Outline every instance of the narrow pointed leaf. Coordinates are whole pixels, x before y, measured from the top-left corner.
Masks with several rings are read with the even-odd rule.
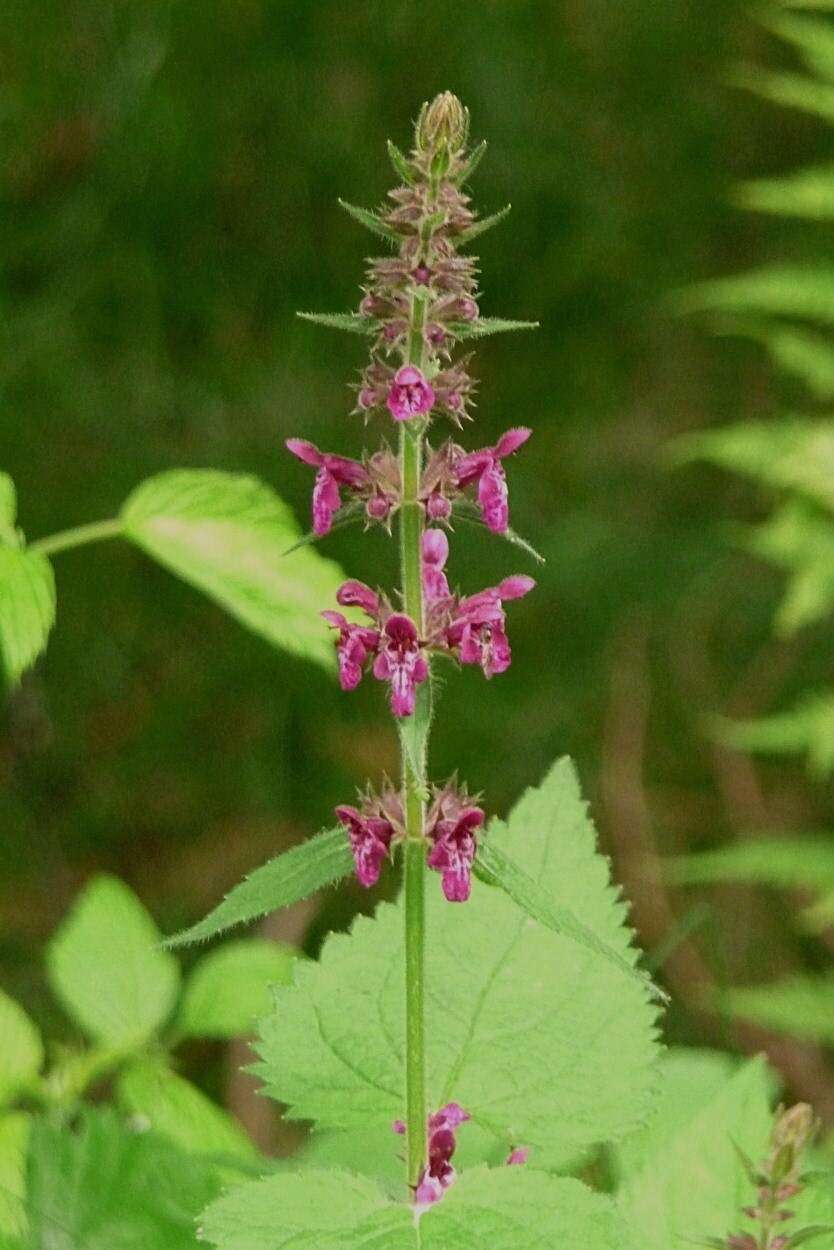
[[[824,1225],[814,1225],[802,1229],[792,1234],[789,1238],[786,1246],[786,1250],[791,1250],[821,1236],[834,1234],[834,1226]]]
[[[327,535],[318,535],[311,529],[283,552],[286,557],[299,549],[322,541],[335,531],[353,524],[367,516],[363,501],[357,500],[342,506],[335,515]]]
[[[629,976],[643,982],[649,981],[646,976],[577,917],[568,907],[553,900],[516,862],[506,855],[486,837],[480,840],[476,861],[476,869],[487,883],[502,888],[513,901],[534,920],[559,934],[570,938],[611,963]],[[654,995],[660,997],[660,991],[651,986]]]
[[[125,535],[170,570],[211,597],[240,622],[279,647],[318,662],[332,671],[335,667],[334,650],[326,627],[319,614],[321,607],[333,599],[344,577],[337,565],[311,549],[283,555],[302,535],[290,509],[269,487],[252,477],[209,470],[173,470],[147,480],[131,494],[122,511]]]
[[[320,313],[299,311],[296,315],[303,320],[330,328],[368,336],[376,334],[379,328],[379,323],[373,319],[356,313]]]
[[[411,768],[422,786],[426,785],[426,751],[432,716],[432,678],[430,674],[430,678],[417,687],[414,712],[411,716],[400,719],[398,723],[399,734]]]
[[[468,160],[455,179],[457,185],[462,185],[471,179],[481,162],[488,146],[487,141],[483,140],[474,148]]]
[[[449,331],[459,340],[480,338],[499,333],[539,328],[540,323],[536,321],[515,320],[489,317],[483,317],[473,322],[456,322],[447,324]]]
[[[397,146],[391,140],[387,140],[387,148],[390,160],[395,171],[407,185],[413,186],[415,182],[414,170],[407,158]]]
[[[353,862],[346,833],[342,825],[321,833],[267,862],[238,884],[208,916],[190,928],[166,940],[165,947],[172,948],[206,940],[237,925],[246,923],[306,898],[320,889],[337,881],[352,872]]]
[[[482,518],[480,510],[475,503],[469,500],[459,500],[453,506],[454,517],[468,524],[472,524],[486,530],[487,528]],[[543,565],[547,560],[525,539],[509,528],[498,536],[522,550],[536,562]]]
[[[491,216],[476,221],[468,228],[453,236],[456,245],[464,245],[472,241],[499,223],[509,214],[512,206],[509,204]]]
[[[390,242],[401,243],[404,236],[385,223],[374,213],[361,207],[355,206],[339,198],[338,202],[355,220],[378,236]]]

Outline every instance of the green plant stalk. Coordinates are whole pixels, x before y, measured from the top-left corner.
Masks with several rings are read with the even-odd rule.
[[[120,536],[123,531],[123,522],[115,518],[81,525],[37,540],[28,545],[28,550],[45,555],[51,555],[93,542]]]
[[[406,833],[404,852],[406,1007],[406,1135],[408,1184],[416,1188],[426,1163],[426,1136],[425,985],[425,757],[420,761],[422,776],[418,776],[403,742],[402,747],[402,784]],[[401,573],[404,612],[414,620],[420,633],[423,629],[422,558],[423,510],[418,498],[423,456],[422,421],[417,429],[405,421],[400,430],[400,461],[402,496],[399,518]],[[425,302],[415,296],[411,303],[410,331],[405,362],[425,368],[424,338]]]

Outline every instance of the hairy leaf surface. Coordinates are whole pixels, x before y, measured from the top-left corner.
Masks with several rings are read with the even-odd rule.
[[[640,1119],[650,1090],[655,1053],[655,1013],[645,986],[606,960],[531,919],[501,892],[475,881],[470,903],[450,906],[442,897],[437,878],[428,874],[427,1021],[429,1099],[432,1107],[458,1100],[502,1149],[522,1144],[536,1146],[539,1158],[563,1158],[601,1140],[622,1136]],[[374,919],[358,918],[351,934],[330,936],[319,963],[296,967],[294,988],[276,991],[276,1010],[263,1024],[260,1069],[271,1094],[290,1105],[290,1114],[333,1128],[389,1125],[404,1110],[403,919],[401,903],[380,906]],[[493,821],[486,836],[527,870],[557,905],[569,907],[599,938],[632,965],[636,959],[622,904],[610,884],[607,863],[596,851],[594,834],[569,760],[556,764],[539,789],[526,792],[506,825]]]
[[[122,512],[125,535],[173,572],[214,599],[244,625],[280,647],[333,669],[335,654],[319,610],[332,601],[343,576],[337,566],[309,546],[284,554],[302,535],[288,507],[273,491],[255,478],[210,470],[173,470],[147,480],[127,499]]]
[[[562,1250],[628,1250],[628,1236],[611,1202],[574,1180],[551,1178],[539,1172],[516,1167],[497,1170],[478,1169],[462,1174],[441,1201],[417,1217],[405,1202],[392,1203],[373,1183],[345,1172],[312,1172],[275,1176],[238,1187],[212,1205],[204,1215],[200,1236],[220,1250],[376,1250],[469,1250],[481,1246],[494,1250],[543,1250],[555,1244]]]
[[[175,958],[158,947],[161,937],[149,913],[128,886],[112,876],[98,876],[86,887],[52,940],[47,950],[47,965],[51,987],[72,1018],[91,1039],[110,1047],[127,1049],[139,1046],[153,1036],[170,1015],[179,991],[180,972]]]

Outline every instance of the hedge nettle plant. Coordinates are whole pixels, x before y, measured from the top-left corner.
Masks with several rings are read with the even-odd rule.
[[[344,206],[396,250],[371,262],[358,313],[303,315],[371,339],[371,358],[357,387],[356,410],[386,430],[381,445],[357,459],[321,450],[299,437],[288,440],[289,451],[315,470],[312,534],[301,540],[280,500],[258,482],[228,474],[182,470],[162,474],[137,488],[118,518],[27,544],[16,526],[11,480],[0,479],[0,649],[13,678],[43,649],[55,609],[50,555],[92,539],[125,535],[277,644],[333,665],[347,691],[369,675],[385,685],[402,746],[401,777],[336,808],[337,824],[255,870],[201,922],[168,941],[171,947],[206,939],[303,898],[352,872],[370,890],[388,858],[402,863],[401,896],[326,939],[319,959],[292,962],[292,983],[274,986],[274,1006],[259,1025],[256,1071],[288,1117],[311,1124],[309,1143],[287,1170],[258,1157],[248,1170],[266,1174],[241,1184],[241,1168],[218,1171],[205,1146],[205,1113],[184,1132],[184,1109],[200,1102],[169,1074],[118,1087],[149,1130],[140,1136],[109,1113],[81,1111],[77,1127],[35,1122],[27,1168],[21,1170],[26,1110],[0,1117],[0,1166],[5,1136],[17,1142],[16,1192],[27,1190],[32,1218],[7,1227],[12,1250],[53,1245],[36,1210],[47,1191],[65,1234],[109,1249],[117,1238],[173,1250],[191,1244],[190,1216],[202,1210],[199,1235],[222,1250],[461,1250],[488,1244],[492,1250],[667,1250],[684,1234],[730,1250],[784,1250],[830,1230],[830,1189],[823,1192],[824,1224],[813,1223],[815,1194],[797,1168],[811,1113],[798,1108],[773,1124],[765,1065],[697,1051],[658,1052],[658,992],[638,966],[623,902],[613,887],[569,761],[559,760],[503,821],[485,822],[484,807],[457,777],[437,783],[428,771],[434,669],[449,661],[476,666],[490,679],[510,666],[505,606],[534,590],[533,578],[514,572],[490,588],[453,589],[448,570],[458,521],[473,521],[535,555],[509,528],[506,462],[531,436],[526,425],[511,427],[492,447],[465,448],[474,387],[460,342],[531,324],[481,316],[474,258],[461,250],[504,214],[477,219],[464,188],[484,150],[468,150],[468,112],[448,92],[421,109],[410,155],[388,146],[400,183],[377,213]],[[382,589],[344,576],[311,545],[336,525],[359,517],[400,536],[400,587]],[[133,959],[117,978],[119,992],[136,1005],[162,969],[137,983]],[[71,926],[84,964],[102,926]],[[789,1194],[804,1202],[796,1234],[780,1230]],[[85,1025],[91,976],[71,977],[85,1007],[64,996]],[[182,1181],[175,1236],[170,1231],[172,1169]],[[111,1178],[105,1204],[87,1196],[105,1165]],[[37,1083],[40,1057],[30,1045],[27,1073]],[[736,1232],[751,1183],[759,1192]]]

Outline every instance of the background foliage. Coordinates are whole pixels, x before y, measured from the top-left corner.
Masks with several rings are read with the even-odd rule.
[[[335,202],[375,203],[390,182],[383,141],[404,142],[419,101],[448,86],[463,96],[490,148],[474,188],[484,212],[514,202],[508,222],[482,240],[484,312],[541,320],[537,334],[493,339],[479,354],[479,434],[487,443],[514,422],[534,425],[536,439],[511,467],[515,525],[548,557],[538,591],[513,618],[514,670],[485,689],[473,673],[450,677],[436,724],[435,772],[458,770],[500,812],[563,751],[573,754],[644,941],[673,990],[672,1037],[758,1048],[763,1035],[731,1032],[707,1005],[714,986],[827,966],[824,940],[799,932],[783,899],[737,887],[692,896],[660,890],[652,856],[712,848],[752,830],[831,829],[831,791],[791,759],[754,758],[703,731],[715,714],[751,720],[830,680],[826,622],[773,643],[771,621],[784,589],[782,575],[729,541],[723,523],[763,518],[773,503],[767,489],[696,464],[670,472],[668,446],[682,432],[778,414],[803,396],[795,377],[774,372],[758,341],[707,337],[702,322],[681,318],[672,294],[692,283],[763,264],[825,258],[829,224],[739,212],[730,197],[736,183],[830,160],[830,130],[815,117],[762,102],[727,82],[734,63],[795,68],[792,51],[730,0],[645,0],[483,1],[459,6],[453,23],[441,1],[77,0],[58,8],[8,0],[1,15],[3,208],[0,462],[19,486],[19,522],[30,538],[113,513],[143,477],[184,466],[257,473],[306,516],[310,476],[281,450],[294,433],[350,455],[361,442],[345,383],[360,362],[360,344],[295,320],[295,308],[351,308],[368,240]],[[46,657],[4,708],[0,755],[0,980],[53,1035],[71,1035],[49,997],[40,950],[84,880],[102,867],[128,880],[166,932],[197,919],[249,868],[323,824],[355,785],[394,767],[396,744],[372,684],[345,700],[325,672],[272,649],[126,545],[109,544],[56,558],[60,618]],[[795,1093],[834,1113],[834,1079],[816,1045],[766,1040]],[[315,946],[325,925],[344,923],[363,899],[349,886],[270,932]],[[462,531],[456,569],[469,589],[511,570],[519,555]],[[388,577],[393,555],[383,536],[334,535],[327,550],[355,575]],[[185,1069],[216,1093],[228,1082],[217,1043],[198,1044],[184,1054]],[[235,1080],[228,1096],[256,1133],[267,1133]]]

